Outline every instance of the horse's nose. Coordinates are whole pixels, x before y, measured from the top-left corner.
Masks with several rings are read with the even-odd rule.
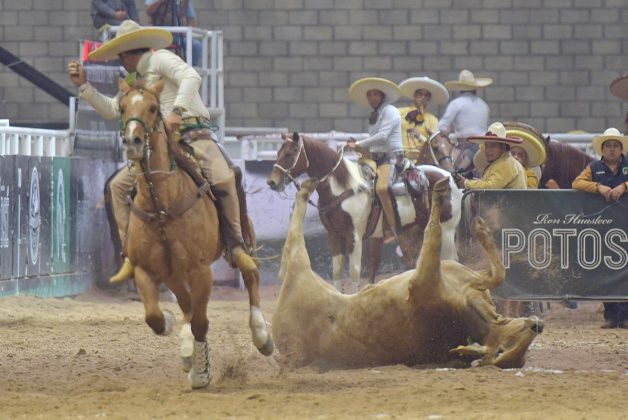
[[[267,183],[272,190],[276,190],[277,188],[277,183],[273,180],[268,178]]]

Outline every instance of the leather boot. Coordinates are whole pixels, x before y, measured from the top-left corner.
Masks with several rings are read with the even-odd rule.
[[[251,256],[244,250],[242,246],[235,246],[231,251],[232,258],[233,262],[238,268],[242,273],[259,271],[257,265]]]
[[[113,276],[109,278],[109,283],[116,284],[132,278],[133,278],[134,274],[134,266],[131,262],[128,257],[125,257],[122,265],[118,272]]]

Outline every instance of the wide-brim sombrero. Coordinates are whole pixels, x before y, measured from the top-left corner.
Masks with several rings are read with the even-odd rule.
[[[430,102],[439,105],[447,103],[449,99],[449,94],[446,88],[439,82],[428,77],[413,77],[405,80],[398,85],[402,96],[412,99],[414,98],[414,93],[419,89],[423,89],[429,91],[431,95]]]
[[[120,53],[132,50],[146,48],[159,49],[164,48],[172,44],[173,40],[172,34],[168,31],[157,27],[143,27],[131,20],[126,20],[121,23],[116,37],[106,42],[98,48],[88,54],[88,59],[95,61],[101,61],[118,59]]]
[[[506,134],[506,130],[504,126],[501,122],[495,122],[489,126],[486,134],[482,136],[476,136],[468,137],[467,141],[477,144],[482,144],[487,141],[496,142],[502,143],[510,145],[520,145],[524,142],[521,138],[515,137],[511,137]]]
[[[524,142],[516,146],[523,148],[526,151],[528,160],[525,166],[526,168],[530,168],[538,166],[544,163],[546,158],[546,151],[542,137],[542,133],[533,127],[523,123],[517,122],[505,122],[506,134],[509,137],[521,138]]]
[[[597,155],[602,156],[602,147],[603,143],[609,140],[614,140],[619,141],[622,145],[622,153],[626,154],[628,150],[628,136],[622,134],[618,129],[614,128],[607,128],[602,135],[594,137],[592,141],[592,146],[594,151]]]
[[[401,94],[397,85],[387,79],[372,77],[368,77],[355,81],[349,89],[349,96],[356,104],[370,108],[370,105],[367,98],[367,92],[374,89],[379,90],[385,94],[384,103],[389,104],[396,102],[399,98]]]
[[[454,81],[449,81],[445,83],[445,87],[450,90],[454,91],[465,90],[474,90],[480,88],[486,87],[492,84],[493,80],[492,78],[476,78],[471,71],[465,69],[461,71],[459,75],[459,79]]]
[[[623,100],[628,100],[628,75],[622,75],[614,80],[610,85],[609,88],[612,95]]]

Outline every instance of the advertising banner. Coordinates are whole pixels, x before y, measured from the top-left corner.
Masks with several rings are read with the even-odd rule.
[[[606,202],[602,196],[570,190],[536,190],[532,191],[485,190],[470,192],[464,199],[463,221],[460,229],[458,248],[467,251],[464,260],[482,260],[479,244],[470,238],[470,229],[472,217],[479,215],[484,218],[493,232],[502,256],[502,260],[507,270],[506,281],[494,292],[498,297],[522,300],[545,299],[575,299],[628,300],[628,200],[624,199],[617,202]]]

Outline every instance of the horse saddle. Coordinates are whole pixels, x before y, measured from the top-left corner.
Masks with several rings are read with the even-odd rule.
[[[415,165],[407,159],[405,165],[401,168],[396,167],[394,180],[390,190],[394,196],[398,196],[409,195],[414,197],[417,196],[422,196],[429,188],[429,181],[423,170]]]

